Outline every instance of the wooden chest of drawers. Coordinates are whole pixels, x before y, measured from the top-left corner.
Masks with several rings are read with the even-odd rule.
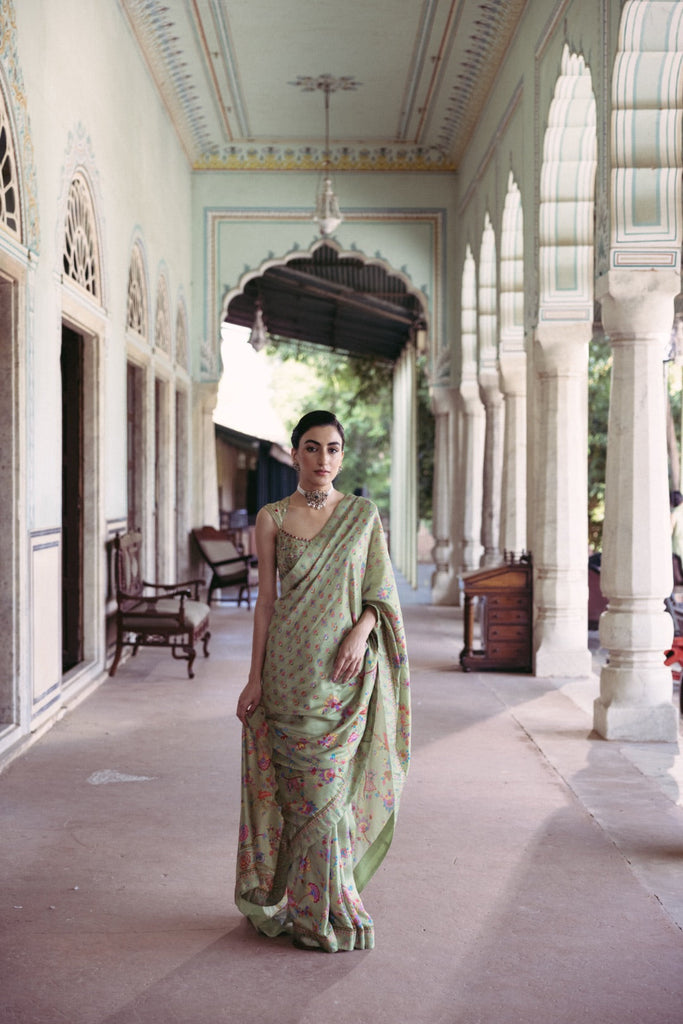
[[[529,558],[525,557],[520,561],[506,563],[500,566],[483,569],[467,574],[463,579],[465,597],[464,614],[464,646],[460,656],[460,663],[464,670],[497,670],[530,672],[532,667],[532,571]],[[480,615],[481,649],[474,649],[474,631],[475,609],[478,605]]]

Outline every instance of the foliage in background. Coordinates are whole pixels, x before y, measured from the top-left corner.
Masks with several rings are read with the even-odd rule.
[[[605,477],[610,387],[612,360],[611,347],[608,341],[604,338],[593,338],[589,351],[588,414],[588,537],[589,543],[595,551],[602,551],[602,531],[604,516]]]
[[[432,509],[435,435],[434,417],[432,413],[428,382],[425,370],[426,359],[422,356],[418,361],[418,400],[417,433],[418,465],[418,518],[424,521],[430,531],[432,526]]]
[[[290,432],[304,413],[316,409],[326,409],[334,413],[343,425],[347,440],[343,467],[339,482],[340,487],[347,492],[364,487],[383,515],[389,516],[392,422],[392,366],[383,361],[337,353],[320,347],[277,338],[268,350],[268,355],[281,363],[277,375],[281,382],[274,396],[274,404]],[[429,411],[429,398],[423,374],[420,374],[418,403],[419,513],[421,518],[430,518],[433,463],[433,420]]]

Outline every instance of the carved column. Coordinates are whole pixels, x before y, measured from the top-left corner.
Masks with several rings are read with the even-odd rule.
[[[518,558],[527,547],[526,495],[527,465],[526,354],[522,351],[507,352],[501,351],[500,360],[500,386],[504,402],[504,428],[500,544],[502,551],[510,553]]]
[[[219,525],[218,494],[215,429],[213,418],[219,385],[215,382],[195,383],[192,389],[193,415],[193,477],[194,525]]]
[[[459,473],[455,485],[461,504],[459,519],[462,530],[459,556],[461,571],[470,571],[479,568],[482,550],[481,541],[481,521],[482,517],[485,416],[476,380],[469,379],[462,382],[459,389],[462,434],[460,446]]]
[[[537,416],[534,452],[536,461],[535,526],[531,545],[534,565],[534,600],[536,615],[534,631],[535,673],[539,676],[587,677],[591,672],[591,658],[587,643],[587,386],[588,347],[593,325],[585,322],[541,323],[536,330],[534,353]]]
[[[601,671],[600,694],[594,705],[594,729],[606,738],[640,741],[676,741],[678,734],[678,713],[672,703],[672,676],[663,662],[663,652],[670,644],[673,624],[662,603],[672,590],[672,580],[663,371],[663,358],[674,315],[673,299],[680,289],[680,277],[672,271],[644,271],[611,271],[598,281],[603,323],[612,345],[613,359],[609,422],[601,587],[610,604],[600,620],[600,640],[609,653],[609,663]]]
[[[503,457],[503,401],[499,386],[499,374],[494,362],[481,368],[479,376],[479,392],[485,411],[485,434],[483,476],[482,524],[481,539],[484,550],[482,561],[483,566],[494,566],[501,563],[500,536],[501,489]]]
[[[433,531],[435,542],[432,552],[435,567],[431,581],[433,603],[439,605],[452,605],[458,603],[458,581],[453,558],[454,554],[452,512],[453,489],[456,465],[455,431],[453,421],[455,417],[453,388],[434,388],[432,392],[432,404],[435,417],[435,444],[433,502]]]

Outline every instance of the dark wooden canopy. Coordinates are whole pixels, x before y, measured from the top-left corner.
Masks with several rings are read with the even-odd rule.
[[[420,300],[400,277],[391,274],[383,267],[354,257],[340,256],[333,246],[323,244],[313,251],[266,270],[261,277],[250,280],[243,291],[230,302],[226,318],[228,322],[247,327],[253,326],[257,301],[261,303],[266,328],[271,335],[314,343],[355,355],[365,355],[394,362],[415,331],[424,326],[425,318]]]

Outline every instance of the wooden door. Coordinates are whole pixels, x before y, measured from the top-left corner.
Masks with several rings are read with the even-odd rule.
[[[83,660],[83,337],[67,327],[63,325],[61,355],[62,399],[62,669],[65,673]]]

